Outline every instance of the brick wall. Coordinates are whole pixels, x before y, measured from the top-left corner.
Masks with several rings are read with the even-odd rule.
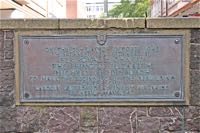
[[[138,20],[131,19],[129,20],[68,20],[41,20],[42,22],[38,20],[1,20],[0,26],[0,107],[0,133],[15,132],[30,133],[34,132],[43,133],[172,133],[183,133],[185,132],[196,133],[200,132],[200,28],[199,23],[200,19],[156,19]],[[117,33],[150,33],[148,32],[155,33],[164,30],[181,30],[179,29],[189,31],[190,34],[189,39],[191,44],[190,49],[190,106],[130,106],[124,107],[82,106],[15,106],[15,74],[14,69],[15,65],[14,56],[14,50],[17,34],[21,33],[30,33],[34,32],[38,33],[59,34],[83,33],[87,32],[94,33],[102,32]]]

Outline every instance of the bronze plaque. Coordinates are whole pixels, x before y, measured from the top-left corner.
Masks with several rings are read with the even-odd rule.
[[[184,65],[183,54],[183,36],[179,35],[87,35],[83,36],[74,35],[70,36],[20,36],[19,43],[19,69],[20,81],[19,86],[20,102],[70,102],[76,103],[93,102],[103,103],[110,102],[137,102],[184,101],[184,90],[183,69]]]

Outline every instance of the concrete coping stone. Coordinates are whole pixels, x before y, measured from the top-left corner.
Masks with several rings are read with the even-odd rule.
[[[145,19],[141,18],[136,18],[130,19],[126,18],[128,19],[1,19],[0,22],[0,29],[99,29],[118,28],[126,28],[124,29],[131,28],[145,28]]]
[[[126,29],[130,29],[143,28],[141,29],[148,28],[157,28],[155,29],[164,28],[173,28],[171,29],[177,28],[181,28],[185,29],[190,28],[200,28],[200,18],[145,18],[127,18],[119,19],[107,18],[105,19],[0,19],[0,29],[52,29],[106,29],[113,28]]]
[[[194,17],[183,18],[183,17],[176,18],[172,17],[174,18],[170,17],[172,18],[147,18],[146,20],[146,24],[147,22],[146,28],[181,28],[185,29],[190,28],[200,28],[200,18]]]

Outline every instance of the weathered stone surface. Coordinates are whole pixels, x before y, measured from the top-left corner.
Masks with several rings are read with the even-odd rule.
[[[192,86],[191,88],[190,86],[190,105],[193,105],[196,106],[194,105],[198,106],[196,105],[200,106],[200,87],[198,86],[194,87],[196,86]]]
[[[200,29],[192,29],[191,32],[191,38],[190,42],[193,43],[200,43]]]
[[[6,80],[10,80],[14,79],[14,71],[12,70],[3,70],[2,72],[1,70],[0,77],[1,77],[0,82],[2,82]]]
[[[150,107],[149,110],[149,116],[156,117],[167,117],[176,116],[180,117],[184,114],[181,113],[183,113],[183,109],[181,109],[174,107]]]
[[[200,81],[199,83],[200,79],[200,45],[198,44],[192,44],[190,50],[190,70],[191,68],[190,73],[190,82],[191,80],[190,89],[190,104],[193,105],[200,105]],[[194,39],[198,39],[195,41],[200,40],[196,37],[192,38]]]
[[[0,93],[3,97],[4,93],[6,95],[9,93],[13,92],[14,94],[14,87],[15,89],[14,84],[14,79],[6,80],[2,80],[1,78],[0,82],[1,86],[0,87]]]
[[[191,86],[197,86],[198,87],[199,86],[200,88],[200,81],[199,83],[200,79],[200,71],[191,70],[190,72],[191,80]]]
[[[14,59],[13,58],[14,54],[13,51],[7,51],[7,49],[4,53],[4,56],[6,60]]]
[[[186,128],[185,126],[186,129],[184,130],[189,131],[195,131],[200,132],[200,118],[196,118],[194,119],[186,119],[185,122]]]
[[[98,112],[97,108],[93,107],[89,108],[90,107],[86,108],[88,107],[83,108],[85,107],[81,108],[80,115],[80,127],[81,125],[80,131],[84,133],[91,132],[91,133],[93,132],[97,132],[98,129],[97,128],[98,121],[97,120],[97,114]]]
[[[108,19],[107,18],[106,23],[107,26],[105,27],[112,28],[145,28],[145,20],[143,19]]]
[[[19,129],[19,125],[16,121],[16,108],[6,107],[4,107],[0,106],[0,130],[2,133],[6,132],[4,133],[10,132],[17,131],[18,127]]]
[[[97,127],[81,127],[81,131],[79,132],[84,133],[96,133],[98,129]]]
[[[196,70],[200,70],[200,45],[191,44],[193,45],[191,45],[191,49],[190,52],[191,50],[190,54],[191,52],[190,58],[190,63],[191,61],[190,65],[190,68]]]
[[[146,19],[147,23],[147,27],[145,27],[145,19],[143,18],[135,18],[133,19],[103,19],[103,21],[107,21],[102,25],[102,20],[94,19],[93,20],[89,19],[75,19],[77,20],[69,19],[40,19],[42,20],[36,19],[29,19],[1,20],[1,24],[0,29],[71,29],[78,28],[76,29],[83,28],[87,29],[92,28],[106,28],[104,27],[110,28],[114,27],[129,28],[200,28],[199,23],[200,23],[200,19],[198,18],[160,18],[154,19],[156,18],[150,18]],[[108,22],[109,23],[111,23],[106,26],[104,25]]]
[[[184,109],[185,113],[185,117],[186,119],[190,119],[200,117],[200,106],[188,106],[190,107],[185,107]]]
[[[97,28],[97,27],[101,28],[105,28],[104,21],[100,21],[100,23],[98,23],[98,20],[93,20],[83,19],[78,20],[80,21],[73,20],[75,19],[71,19],[65,20],[67,19],[61,19],[59,22],[60,29],[82,29],[93,28]]]
[[[13,51],[13,40],[5,40],[4,43],[4,49],[9,51]]]
[[[190,85],[190,104],[193,105],[199,105],[200,107],[200,81],[199,83],[200,79],[200,71],[194,70],[190,70],[190,78],[191,76],[190,80],[191,84]]]
[[[6,31],[6,39],[13,39],[14,37],[14,31]]]
[[[40,110],[39,108],[29,107],[18,107],[16,113],[17,113],[16,115],[16,119],[17,121],[16,122],[20,124],[20,126],[18,130],[16,131],[23,132],[35,132],[39,131],[39,119],[38,119],[40,116]]]
[[[8,96],[3,95],[5,96],[0,95],[0,106],[11,106],[15,104],[14,101],[14,95],[13,97],[14,94],[10,95],[6,95]]]
[[[160,120],[158,118],[150,117],[141,117],[139,118],[138,119],[137,132],[148,133],[159,133],[160,125]]]
[[[58,24],[58,19],[8,19],[10,20],[3,19],[5,20],[1,20],[0,30],[1,29],[58,29],[59,25]]]
[[[163,117],[160,119],[160,123],[161,125],[160,130],[161,132],[166,131],[170,132],[179,131],[184,131],[184,126],[183,121],[184,123],[183,116],[182,118],[178,117]]]
[[[185,109],[185,116],[184,120],[185,124],[185,130],[188,131],[195,131],[200,132],[200,106],[190,106],[186,108]]]
[[[33,19],[24,19],[6,20],[1,20],[1,29],[80,29],[85,28],[83,29],[98,28],[141,28],[145,28],[145,19],[141,18],[136,18],[134,19],[96,19],[92,20],[88,19],[80,19],[76,20],[70,19],[60,19],[54,20],[56,19],[52,19],[44,20],[46,19],[41,20]],[[12,36],[13,35],[9,35],[9,40]]]
[[[17,121],[20,125],[20,128],[16,131],[21,132],[46,132],[53,133],[51,132],[66,133],[64,132],[70,133],[74,133],[79,132],[80,119],[79,114],[79,108],[73,107],[52,107],[48,108],[32,107],[19,107],[17,111],[17,117],[16,115]]]
[[[173,114],[172,110],[169,109],[171,108],[166,107],[168,108],[160,107],[151,107],[149,110],[149,115],[155,117],[156,116],[157,117],[161,117],[172,116]]]
[[[3,61],[0,63],[0,70],[5,70],[14,69],[14,61],[12,60],[8,60],[6,61],[7,60]]]
[[[145,19],[141,18],[137,18],[135,19],[96,19],[92,20],[84,19],[75,20],[71,19],[65,20],[67,19],[61,19],[59,22],[60,29],[97,29],[114,28],[126,28],[124,29],[131,28],[145,28]]]
[[[4,35],[4,31],[2,30],[0,30],[0,39],[2,39]]]
[[[0,62],[1,64],[4,60],[4,54],[3,50],[0,50]]]
[[[73,107],[60,107],[54,108],[56,107],[52,107],[48,109],[45,111],[49,114],[50,118],[48,118],[48,122],[45,122],[45,120],[43,120],[44,126],[46,123],[47,127],[47,128],[50,132],[64,132],[75,133],[79,131],[80,121],[80,115],[79,108]]]
[[[137,110],[137,117],[149,116],[148,115],[148,111],[147,107],[138,107]]]
[[[200,28],[199,22],[200,24],[200,18],[147,18],[147,28],[177,28],[175,29],[180,28]]]
[[[195,62],[191,61],[190,64],[190,68],[196,70],[200,70],[200,62]]]
[[[2,51],[4,46],[3,47],[4,35],[3,31],[0,31],[0,51]]]
[[[99,132],[111,133],[120,132],[126,133],[131,132],[135,133],[136,131],[136,108],[128,108],[112,107],[114,108],[109,107],[107,108],[100,108],[99,111],[98,120],[99,118]]]

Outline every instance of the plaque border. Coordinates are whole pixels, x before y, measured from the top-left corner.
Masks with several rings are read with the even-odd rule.
[[[189,74],[189,46],[190,44],[188,40],[188,35],[186,34],[172,34],[168,33],[162,34],[163,33],[155,34],[157,33],[145,34],[141,34],[137,33],[139,34],[107,34],[116,36],[114,35],[121,36],[119,35],[126,36],[126,35],[133,36],[182,36],[182,41],[183,39],[182,46],[182,50],[183,55],[182,59],[183,59],[182,63],[183,67],[182,73],[183,75],[183,88],[184,96],[183,94],[184,99],[179,101],[180,100],[175,99],[174,101],[171,99],[166,99],[163,101],[158,101],[151,99],[140,101],[135,100],[133,101],[125,101],[127,102],[122,101],[118,101],[106,102],[102,101],[82,102],[68,102],[64,101],[58,102],[21,102],[20,99],[20,77],[21,79],[20,72],[20,58],[21,60],[20,53],[20,37],[22,36],[37,37],[35,36],[42,37],[57,37],[76,36],[74,37],[81,36],[85,36],[83,37],[95,35],[94,34],[88,35],[79,35],[81,34],[75,35],[64,35],[66,34],[60,35],[44,35],[16,34],[15,38],[15,44],[18,44],[14,46],[15,54],[15,72],[16,78],[15,76],[16,90],[16,105],[28,105],[35,106],[33,105],[50,106],[99,106],[145,106],[169,105],[189,105],[189,85],[190,81]]]

